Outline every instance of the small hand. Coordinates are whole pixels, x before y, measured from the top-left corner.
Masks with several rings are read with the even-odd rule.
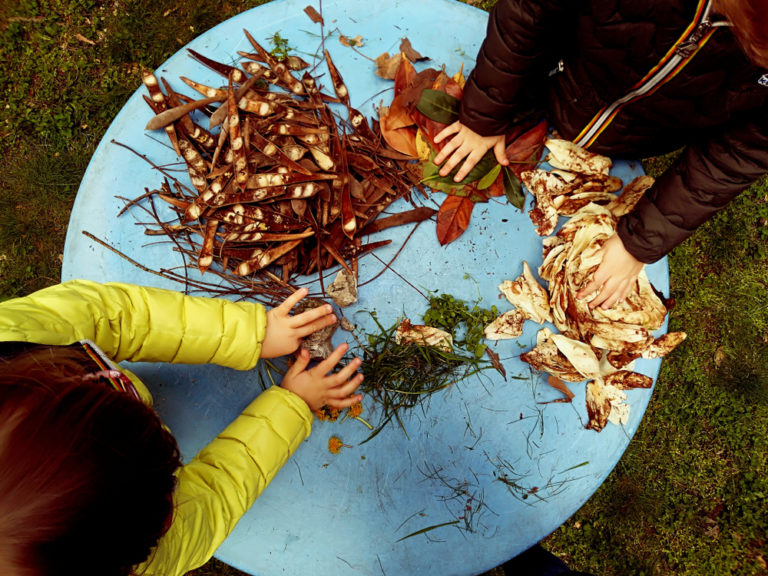
[[[333,408],[344,409],[362,400],[362,394],[351,396],[363,381],[363,374],[354,374],[363,361],[356,358],[337,372],[331,373],[348,349],[348,344],[341,344],[333,351],[329,357],[307,370],[310,359],[308,351],[304,349],[300,350],[294,363],[289,369],[280,385],[284,388],[296,394],[304,400],[313,412],[326,405]]]
[[[443,129],[435,138],[434,142],[438,144],[450,135],[455,134],[451,140],[447,142],[434,159],[434,164],[439,165],[448,157],[448,160],[439,172],[440,176],[447,177],[459,163],[464,162],[454,178],[455,183],[462,181],[482,158],[488,150],[492,148],[498,162],[504,166],[510,164],[505,154],[505,135],[483,137],[457,121]]]
[[[602,258],[601,262],[594,274],[592,280],[577,293],[576,297],[581,300],[599,289],[598,295],[589,303],[590,309],[600,305],[602,309],[609,309],[616,303],[624,300],[629,294],[638,276],[644,265],[626,250],[618,234],[614,234],[605,241],[601,250]]]
[[[301,339],[337,321],[330,305],[326,305],[311,309],[297,315],[289,315],[292,308],[309,293],[306,288],[301,288],[286,299],[283,303],[267,312],[267,323],[265,337],[262,344],[261,357],[266,358],[273,358],[293,352],[301,345]]]

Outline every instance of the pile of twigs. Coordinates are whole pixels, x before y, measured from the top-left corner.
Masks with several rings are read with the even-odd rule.
[[[160,229],[148,230],[150,234],[168,234],[179,250],[192,257],[199,271],[215,270],[217,274],[251,280],[275,279],[287,284],[297,277],[321,272],[337,265],[356,274],[356,257],[391,241],[363,243],[363,236],[390,226],[423,220],[433,215],[435,210],[423,207],[373,222],[386,207],[399,198],[408,198],[420,179],[409,158],[389,148],[381,137],[379,126],[350,105],[348,90],[326,50],[325,57],[335,95],[323,94],[316,78],[307,71],[308,64],[295,57],[276,58],[245,31],[255,53],[238,52],[244,59],[238,67],[217,62],[189,49],[190,56],[225,77],[227,86],[216,88],[183,77],[182,81],[205,97],[197,100],[173,91],[168,83],[146,70],[142,76],[150,95],[144,98],[156,114],[146,128],[165,129],[175,150],[185,161],[193,189],[174,179],[128,203],[132,205],[158,197],[173,206],[178,220],[158,222]],[[208,129],[193,119],[202,113],[210,118]],[[330,107],[346,112],[344,118]],[[300,78],[293,73],[304,70]]]

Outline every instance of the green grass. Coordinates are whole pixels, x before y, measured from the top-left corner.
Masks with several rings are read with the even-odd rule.
[[[675,574],[684,575],[766,574],[768,555],[768,431],[768,289],[768,205],[765,181],[749,190],[670,254],[671,283],[676,305],[670,318],[671,329],[687,331],[688,340],[664,360],[653,398],[638,433],[613,473],[583,508],[544,542],[576,568],[599,576]],[[133,0],[108,3],[85,0],[20,0],[12,5],[0,2],[0,134],[5,145],[0,164],[0,299],[21,295],[57,282],[69,211],[88,161],[112,119],[140,83],[141,67],[155,68],[190,40],[226,18],[263,2],[199,0],[195,2]],[[215,560],[193,573],[199,576],[231,576],[241,573]],[[658,159],[645,164],[650,174],[659,173],[670,159]],[[495,0],[484,0],[474,4],[488,9]]]

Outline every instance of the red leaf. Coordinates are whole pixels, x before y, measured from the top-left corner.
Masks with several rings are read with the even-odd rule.
[[[453,196],[447,196],[439,209],[437,216],[437,234],[438,240],[441,245],[445,245],[456,239],[467,229],[475,202],[465,197]]]
[[[532,169],[538,160],[549,127],[544,119],[532,127],[512,140],[505,150],[506,155],[510,162],[510,168],[519,177],[521,172],[527,170]]]

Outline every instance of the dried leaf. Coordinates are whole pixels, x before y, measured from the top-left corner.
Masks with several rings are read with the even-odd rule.
[[[400,52],[391,56],[386,52],[377,57],[375,61],[377,67],[376,71],[376,75],[387,80],[394,80],[396,76],[400,63],[402,57]]]
[[[363,47],[363,39],[361,35],[357,35],[357,36],[353,38],[349,38],[344,35],[340,35],[339,41],[343,45],[347,47]]]
[[[437,219],[437,234],[438,240],[441,245],[445,245],[455,240],[467,229],[475,202],[465,197],[453,196],[447,196],[443,202],[438,212]]]
[[[502,363],[498,354],[494,352],[488,347],[486,346],[485,351],[495,369],[506,379],[506,371]]]
[[[315,24],[319,24],[324,25],[323,17],[319,13],[313,6],[309,5],[305,7],[304,11]]]
[[[409,39],[407,38],[403,38],[400,45],[400,51],[412,62],[418,62],[422,61],[429,60],[429,58],[422,55],[413,48]]]
[[[395,96],[399,95],[402,92],[408,87],[413,85],[417,77],[417,73],[411,62],[406,58],[401,56],[398,68],[395,75],[394,80],[395,81],[394,92]]]
[[[553,375],[549,375],[547,379],[548,384],[552,387],[564,394],[567,398],[566,402],[571,402],[574,397],[574,394],[562,380]]]

